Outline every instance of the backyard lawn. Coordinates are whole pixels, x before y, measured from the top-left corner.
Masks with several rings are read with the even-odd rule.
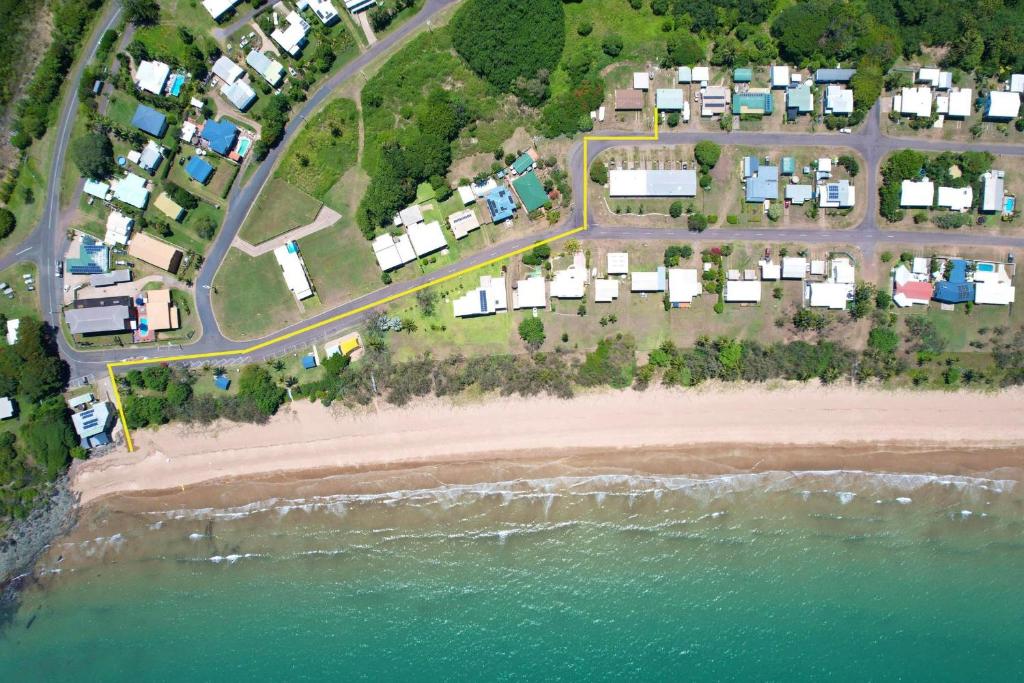
[[[240,230],[240,236],[251,244],[255,245],[313,221],[321,206],[321,202],[290,184],[276,177],[271,179],[263,189]]]
[[[269,252],[253,259],[237,249],[230,249],[215,277],[213,302],[214,312],[221,330],[228,338],[238,340],[259,337],[298,321],[302,318],[302,313],[293,296],[285,284],[281,270],[273,254]]]

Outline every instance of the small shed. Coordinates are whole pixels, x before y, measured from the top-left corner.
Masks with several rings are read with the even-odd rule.
[[[753,72],[752,68],[746,67],[741,67],[739,68],[735,68],[733,72],[733,79],[734,83],[748,83],[752,81],[753,77]]]
[[[225,374],[219,374],[214,377],[214,384],[218,389],[226,391],[230,387],[231,381]]]

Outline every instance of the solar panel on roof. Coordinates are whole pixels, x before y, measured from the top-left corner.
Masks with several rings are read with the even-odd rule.
[[[487,294],[485,290],[479,291],[480,303],[480,308],[482,312],[488,312]]]
[[[838,186],[832,185],[827,187],[828,198],[833,201],[838,201],[839,197],[839,190]]]

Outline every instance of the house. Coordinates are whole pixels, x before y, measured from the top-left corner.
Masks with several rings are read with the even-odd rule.
[[[121,269],[103,273],[90,274],[89,278],[90,286],[95,288],[99,288],[126,283],[131,281],[131,271],[128,269]]]
[[[991,213],[1004,210],[1005,206],[1005,198],[1004,181],[1005,173],[1001,170],[991,170],[981,175],[983,187],[982,192],[982,199],[980,208],[982,212]]]
[[[150,332],[155,332],[178,329],[180,325],[179,310],[173,303],[171,290],[164,288],[144,291],[146,323]]]
[[[467,185],[461,185],[457,188],[457,192],[461,201],[464,206],[467,206],[474,203],[476,199],[476,196],[471,186]]]
[[[780,173],[784,176],[793,176],[796,171],[796,161],[795,157],[789,156],[785,156],[781,159],[780,168]]]
[[[486,195],[485,201],[488,207],[493,223],[498,223],[511,218],[513,216],[517,206],[512,195],[506,187],[498,187]]]
[[[690,84],[692,81],[692,71],[691,67],[687,66],[680,66],[677,70],[677,82],[681,84]]]
[[[727,280],[725,285],[724,294],[724,300],[728,303],[759,303],[761,299],[761,293],[762,289],[761,282],[757,280]]]
[[[72,413],[71,417],[75,430],[79,437],[81,446],[87,449],[111,444],[109,433],[114,421],[114,413],[111,408],[111,404],[107,402],[100,402],[83,411]]]
[[[627,252],[609,252],[607,255],[607,275],[625,275],[629,273],[629,256]]]
[[[293,239],[273,250],[274,256],[282,270],[286,285],[298,301],[300,301],[313,295],[312,289],[304,268],[297,244]]]
[[[804,83],[786,91],[786,98],[787,118],[794,121],[798,115],[811,113],[814,109],[813,100],[813,93],[809,84]]]
[[[771,86],[773,89],[784,88],[788,88],[790,84],[790,70],[789,66],[783,65],[772,65],[770,68],[770,76]]]
[[[155,95],[161,95],[170,72],[170,65],[159,61],[153,61],[143,60],[138,63],[135,76],[135,83],[139,89]]]
[[[507,311],[507,294],[505,277],[496,276],[481,276],[479,287],[468,292],[453,300],[453,313],[455,317],[471,317],[494,314],[499,311]]]
[[[439,250],[446,249],[448,245],[440,225],[436,220],[428,223],[417,223],[407,227],[407,233],[413,249],[417,256],[421,258]]]
[[[129,173],[123,178],[115,181],[113,188],[114,192],[114,199],[125,203],[139,209],[144,209],[148,203],[149,191],[146,186],[146,181],[142,177],[133,173]]]
[[[950,259],[949,264],[949,273],[945,280],[941,280],[935,283],[933,297],[936,301],[949,304],[964,303],[975,299],[975,283],[967,281],[967,262],[962,259]]]
[[[548,201],[548,196],[535,173],[531,171],[519,177],[512,181],[512,186],[520,201],[525,208],[527,212],[532,212],[543,207]]]
[[[82,235],[79,245],[79,251],[76,257],[66,259],[65,265],[68,273],[72,275],[89,275],[107,272],[109,268],[109,248],[88,235]]]
[[[638,111],[643,109],[644,101],[644,96],[643,91],[628,89],[617,89],[614,91],[615,107],[616,111]]]
[[[194,180],[202,184],[206,184],[214,172],[214,167],[204,159],[198,156],[194,156],[189,159],[185,166],[185,170],[188,176]]]
[[[609,303],[618,298],[619,294],[619,280],[615,279],[599,279],[594,280],[594,301],[597,303]]]
[[[168,196],[164,191],[158,196],[154,203],[154,207],[158,209],[173,221],[178,222],[181,220],[185,212],[183,208]]]
[[[134,223],[133,218],[115,210],[108,215],[103,243],[111,246],[121,244],[126,244],[131,233]]]
[[[410,226],[423,221],[422,211],[418,205],[414,204],[401,210],[398,215],[398,224],[403,225]]]
[[[710,80],[710,69],[706,66],[694,66],[691,71],[691,81],[698,84],[702,87],[706,87]]]
[[[18,333],[20,326],[20,319],[16,318],[7,320],[6,331],[6,341],[9,346],[12,346],[17,343],[18,337]]]
[[[785,187],[784,199],[785,199],[796,205],[801,205],[813,198],[814,190],[813,186],[805,184],[786,184]]]
[[[692,303],[694,297],[699,296],[703,291],[703,285],[696,269],[690,269],[670,268],[668,272],[668,292],[670,305],[677,308],[683,305]]]
[[[531,149],[529,152],[525,152],[517,157],[511,167],[513,171],[516,175],[521,175],[531,170],[534,166],[536,162],[535,152]]]
[[[1010,91],[1024,94],[1024,74],[1016,73],[1011,75],[1008,85],[1008,90]]]
[[[654,271],[635,271],[630,274],[631,278],[631,291],[651,293],[656,292],[665,292],[667,284],[667,272],[665,266],[660,266]]]
[[[928,118],[932,116],[933,105],[931,89],[925,86],[917,87],[903,87],[900,94],[893,96],[893,110],[903,115],[913,116],[919,118]]]
[[[247,65],[257,72],[269,85],[276,88],[283,80],[285,71],[283,65],[277,61],[266,56],[266,54],[257,50],[253,50],[248,53],[246,60]]]
[[[783,257],[781,264],[781,279],[791,279],[802,280],[806,275],[808,267],[807,259],[803,257]]]
[[[854,107],[854,102],[853,91],[838,85],[830,84],[826,86],[824,100],[824,108],[825,114],[840,115],[847,115],[852,114]]]
[[[695,170],[636,170],[612,169],[609,173],[609,195],[615,197],[695,197],[697,189],[697,176]]]
[[[202,4],[216,22],[229,10],[237,4],[241,0],[202,0]]]
[[[330,26],[338,20],[338,12],[329,0],[307,0],[309,7],[321,22],[326,26]],[[364,2],[355,2],[351,4],[358,5],[363,4],[368,7],[370,3]]]
[[[825,281],[827,282],[812,282],[808,285],[810,292],[809,305],[812,307],[821,307],[828,308],[832,310],[841,310],[846,308],[850,286],[845,284]]]
[[[1015,289],[1004,265],[991,263],[982,264],[978,263],[973,276],[975,287],[974,304],[1008,305],[1015,302]]]
[[[934,288],[932,284],[927,282],[911,281],[901,285],[896,286],[893,301],[898,307],[909,307],[915,305],[927,305],[932,297],[934,292]]]
[[[480,228],[480,222],[474,210],[472,208],[456,212],[448,216],[447,221],[453,234],[456,239],[462,239],[472,231]]]
[[[925,83],[932,88],[943,90],[949,90],[952,85],[952,73],[948,71],[941,71],[939,68],[922,68],[917,72],[916,83]]]
[[[990,91],[985,103],[984,112],[984,119],[989,120],[1008,121],[1017,117],[1019,113],[1021,94],[1016,92],[996,91]]]
[[[83,193],[101,200],[105,200],[110,191],[110,185],[107,183],[89,179],[84,182]]]
[[[240,80],[221,88],[221,94],[236,108],[240,111],[244,111],[248,109],[256,99],[256,92],[244,81]]]
[[[513,308],[517,310],[524,309],[528,309],[547,308],[546,284],[543,276],[534,276],[526,279],[517,281],[513,291]]]
[[[144,234],[136,234],[129,243],[128,250],[129,255],[173,274],[177,272],[183,256],[181,251],[166,243]]]
[[[132,125],[138,129],[154,137],[161,138],[165,134],[167,127],[166,115],[144,104],[139,104],[132,118]]]
[[[192,144],[195,137],[198,131],[197,125],[193,122],[187,119],[182,125],[179,137],[180,140],[189,144]]]
[[[731,110],[733,115],[771,115],[773,112],[773,99],[770,92],[766,91],[764,92],[738,92],[732,94]]]
[[[498,187],[496,182],[493,177],[488,177],[486,180],[471,184],[470,188],[476,198],[482,198],[489,194]]]
[[[937,206],[949,209],[956,212],[965,212],[971,208],[973,201],[973,189],[969,186],[958,188],[939,186],[938,191]]]
[[[375,256],[382,271],[387,271],[401,266],[416,259],[416,255],[408,235],[404,234],[396,238],[389,233],[385,233],[375,238],[371,243]]]
[[[227,56],[222,55],[214,62],[212,73],[223,81],[225,85],[229,85],[233,83],[243,76],[244,70],[237,64]]]
[[[681,112],[686,104],[684,94],[681,89],[669,88],[660,88],[656,90],[656,106],[659,111],[674,112]]]
[[[293,57],[297,57],[307,42],[307,37],[310,26],[296,11],[291,11],[285,18],[286,28],[277,27],[271,34],[271,39],[275,42],[286,52]]]
[[[745,200],[752,203],[778,199],[778,189],[779,169],[775,166],[760,166],[755,157],[745,157],[743,161],[745,182]]]
[[[900,206],[904,208],[929,208],[933,205],[935,192],[934,187],[934,183],[926,178],[919,181],[907,180],[903,180],[901,186],[901,193]]]
[[[940,96],[936,98],[936,109],[937,113],[942,114],[950,118],[962,119],[968,117],[972,113],[973,96],[973,92],[970,88],[951,91],[946,96]]]
[[[550,286],[550,297],[562,299],[582,299],[585,293],[585,286],[588,280],[585,255],[581,252],[577,252],[574,256],[573,263],[568,268],[554,272]]]
[[[148,140],[140,155],[137,164],[144,170],[152,175],[158,168],[162,161],[164,148],[152,140]]]
[[[107,334],[117,334],[127,332],[131,329],[132,319],[132,298],[128,296],[83,299],[76,300],[69,309],[65,310],[65,319],[72,334],[88,335]]]
[[[814,76],[815,83],[823,84],[838,83],[849,83],[857,69],[828,68],[823,69],[817,69]]]
[[[701,116],[706,117],[725,114],[728,109],[731,95],[729,89],[721,86],[708,86],[702,89],[701,98]]]
[[[733,69],[733,83],[750,83],[753,78],[753,70],[748,67],[738,67]]]
[[[761,260],[758,264],[761,270],[761,279],[774,281],[780,279],[781,273],[781,266],[768,260]]]
[[[8,397],[0,397],[0,420],[5,420],[13,417],[15,413],[15,407],[13,401]]]
[[[200,131],[200,138],[208,143],[209,148],[218,154],[226,157],[234,147],[240,130],[233,124],[223,119],[219,121],[207,120]]]
[[[650,75],[646,72],[633,72],[633,89],[644,91],[648,90],[650,86]]]
[[[855,206],[855,186],[845,179],[821,184],[818,191],[818,206],[822,208],[847,208]]]

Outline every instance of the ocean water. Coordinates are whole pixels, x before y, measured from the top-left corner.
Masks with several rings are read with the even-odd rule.
[[[222,508],[173,507],[166,503],[97,510],[43,560],[40,580],[23,590],[19,607],[0,630],[0,672],[10,681],[303,680],[327,678],[395,680],[561,679],[748,680],[1020,680],[1024,674],[1024,497],[1015,481],[848,472],[802,472],[693,478],[619,475],[551,478],[370,493],[269,498]]]

